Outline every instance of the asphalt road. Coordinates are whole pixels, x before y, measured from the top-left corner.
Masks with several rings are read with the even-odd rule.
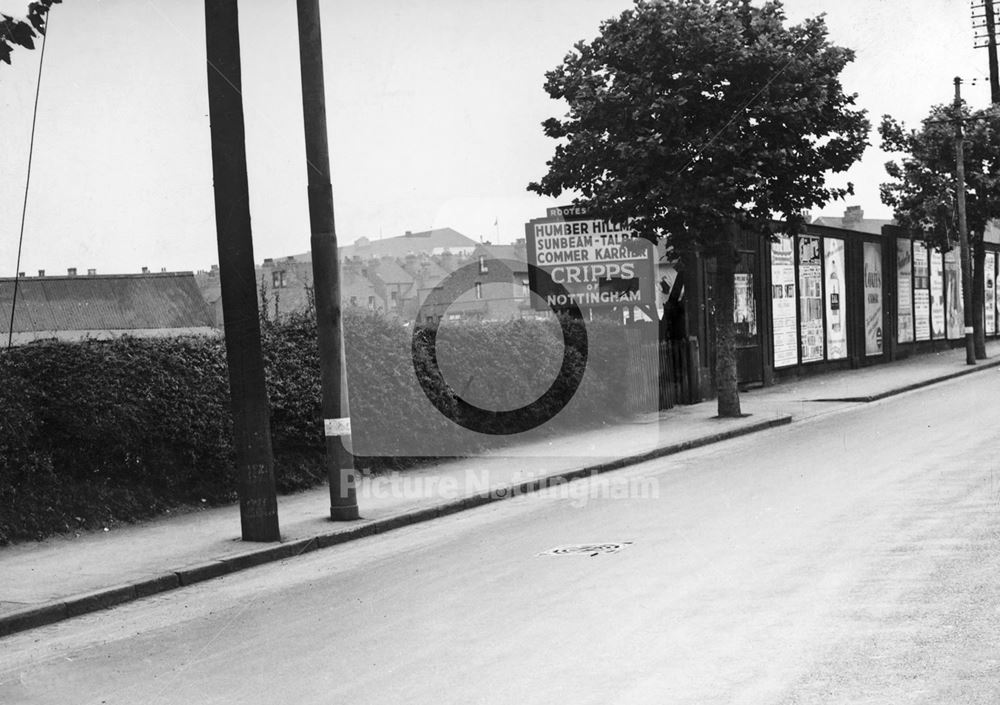
[[[985,373],[650,463],[581,484],[508,501],[9,637],[0,642],[0,703],[102,704],[215,703],[768,703],[1000,703],[1000,370]],[[616,554],[539,556],[557,545],[632,541]]]

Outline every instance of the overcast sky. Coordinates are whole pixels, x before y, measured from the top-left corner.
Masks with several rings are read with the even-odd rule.
[[[551,202],[527,193],[524,186],[542,175],[555,143],[542,135],[539,122],[564,111],[542,91],[543,73],[558,64],[575,40],[594,38],[601,21],[632,5],[630,0],[384,0],[377,2],[322,2],[330,136],[337,228],[342,243],[449,225],[475,239],[509,242],[523,235],[523,222],[542,215]],[[205,269],[218,261],[214,228],[206,78],[203,3],[199,0],[68,0],[54,8],[45,59],[21,271],[57,274],[69,267],[114,272]],[[875,123],[884,112],[916,124],[933,104],[951,101],[954,75],[966,78],[965,95],[975,107],[989,103],[986,50],[974,50],[969,5],[963,0],[790,0],[784,4],[791,21],[825,11],[833,40],[858,52],[841,79]],[[241,4],[241,37],[255,259],[307,252],[309,242],[294,0],[244,0]],[[41,52],[16,48],[12,66],[0,66],[0,276],[14,275],[35,85]],[[830,204],[822,212],[838,216],[846,205],[861,205],[868,217],[891,217],[877,196],[886,157],[873,146],[847,177],[857,185],[854,199]],[[0,12],[23,16],[29,0],[0,0]]]

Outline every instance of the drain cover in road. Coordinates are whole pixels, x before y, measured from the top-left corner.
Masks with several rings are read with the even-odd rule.
[[[628,546],[632,545],[632,542],[615,542],[611,543],[602,543],[576,544],[560,546],[553,548],[538,554],[540,556],[566,556],[573,555],[596,556],[600,554],[612,554],[620,551]]]

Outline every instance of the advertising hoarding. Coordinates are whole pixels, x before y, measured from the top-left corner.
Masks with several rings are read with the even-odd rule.
[[[913,242],[913,276],[914,298],[914,323],[915,341],[921,341],[930,340],[930,299],[929,286],[930,286],[928,249],[923,242]]]
[[[654,273],[655,246],[647,240],[635,237],[629,226],[584,217],[585,210],[575,209],[569,214],[577,220],[565,220],[560,215],[531,221],[526,228],[530,288],[537,296],[531,298],[536,309],[561,309],[575,304],[582,309],[606,309],[624,306],[638,306],[653,320],[657,319]],[[548,273],[548,278],[539,277],[536,268]]]
[[[984,270],[985,268],[984,285],[985,289],[984,293],[985,307],[984,330],[987,335],[994,335],[996,332],[996,280],[994,276],[996,257],[994,252],[986,252],[985,257]]]
[[[913,342],[914,338],[912,257],[912,241],[905,239],[899,239],[896,244],[897,248],[897,342],[902,343]]]
[[[933,339],[945,339],[944,280],[943,275],[943,259],[940,253],[929,248],[930,276],[931,318],[931,330]]]
[[[776,242],[771,242],[771,270],[774,364],[775,368],[795,365],[798,361],[796,297],[796,288],[793,241],[790,236],[779,236]]]
[[[962,290],[961,271],[956,251],[952,250],[944,255],[944,269],[946,294],[945,298],[946,310],[946,334],[949,339],[962,339],[964,335],[964,304]]]
[[[844,241],[837,238],[823,238],[823,247],[825,263],[826,295],[826,317],[827,359],[842,359],[847,357],[845,313],[846,309],[845,286]]]
[[[865,242],[863,248],[865,332],[865,351],[868,356],[879,355],[883,354],[882,305],[882,252],[880,243]]]
[[[803,363],[824,359],[823,300],[823,286],[820,250],[820,238],[811,236],[799,236],[798,240],[799,260],[799,302],[801,359]]]

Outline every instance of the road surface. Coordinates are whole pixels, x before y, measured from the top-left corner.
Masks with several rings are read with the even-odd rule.
[[[0,703],[95,704],[240,703],[575,703],[787,703],[1000,703],[1000,411],[1000,372],[991,370],[908,394],[652,462],[564,488],[515,499],[161,595],[0,640]],[[538,555],[562,544],[632,542],[616,553],[556,556]]]

